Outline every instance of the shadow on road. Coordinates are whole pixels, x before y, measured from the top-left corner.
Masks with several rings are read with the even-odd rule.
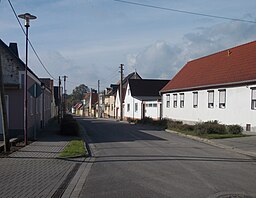
[[[87,133],[91,140],[92,141],[88,143],[97,143],[118,142],[127,142],[143,140],[156,141],[165,141],[165,139],[146,133],[145,132],[148,131],[153,131],[156,133],[161,131],[159,128],[155,127],[140,125],[133,125],[126,123],[114,121],[100,119],[82,118],[76,118],[81,125],[86,129],[86,133]],[[146,131],[144,132],[141,130]]]

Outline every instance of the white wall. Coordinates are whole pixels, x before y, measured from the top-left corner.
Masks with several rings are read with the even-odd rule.
[[[148,101],[144,102],[145,104],[145,115],[146,117],[150,117],[154,119],[160,119],[160,106],[161,102],[153,101]]]
[[[118,89],[117,91],[115,103],[115,112],[117,112],[117,115],[116,115],[119,119],[120,117],[120,94]],[[118,108],[118,113],[117,111]]]
[[[125,104],[124,109],[124,116],[125,118],[140,119],[142,118],[142,103],[141,101],[137,99],[132,97],[130,92],[128,91],[130,90],[129,83],[126,90],[126,93],[124,103]],[[138,107],[137,111],[135,111],[135,106],[136,102]],[[130,110],[128,111],[127,107],[128,103],[130,106]]]
[[[163,94],[162,98],[163,104],[163,117],[185,121],[189,121],[196,122],[202,121],[217,120],[224,124],[238,124],[244,127],[248,124],[251,124],[252,130],[256,132],[256,110],[251,110],[251,104],[252,92],[251,88],[256,86],[244,86],[228,88],[220,88],[226,90],[226,108],[219,108],[219,89],[201,90],[198,91],[196,90],[184,92],[178,92],[178,97],[177,108],[173,108],[173,93],[169,93],[170,95],[170,106],[168,109],[166,106],[166,95],[168,94]],[[208,90],[214,90],[214,108],[208,108]],[[198,92],[198,108],[193,108],[193,92]],[[180,100],[179,93],[184,93],[185,101],[184,108],[180,108]]]

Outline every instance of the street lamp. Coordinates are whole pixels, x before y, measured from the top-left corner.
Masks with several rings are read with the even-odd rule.
[[[26,33],[26,60],[25,67],[24,84],[24,144],[27,145],[27,122],[27,108],[28,104],[27,99],[27,77],[28,59],[28,29],[30,26],[30,20],[36,19],[37,17],[32,15],[28,13],[24,13],[26,14],[22,14],[18,15],[18,17],[25,20]]]
[[[44,126],[45,120],[44,122],[45,118],[44,120],[45,106],[45,84],[43,83],[41,83],[41,88],[43,93],[42,94],[42,126],[40,127],[44,128]]]

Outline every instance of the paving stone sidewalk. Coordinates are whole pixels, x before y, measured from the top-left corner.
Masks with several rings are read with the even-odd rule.
[[[79,159],[67,160],[58,158],[59,153],[63,150],[70,140],[74,139],[74,137],[65,137],[56,134],[56,126],[50,126],[42,134],[38,140],[9,155],[9,157],[4,158],[0,158],[0,191],[1,197],[60,197],[71,180],[72,178],[70,173],[75,173],[81,164],[83,159]]]

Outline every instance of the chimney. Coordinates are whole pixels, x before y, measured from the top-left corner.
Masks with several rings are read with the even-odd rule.
[[[10,43],[9,45],[9,49],[19,58],[18,50],[17,43]]]

